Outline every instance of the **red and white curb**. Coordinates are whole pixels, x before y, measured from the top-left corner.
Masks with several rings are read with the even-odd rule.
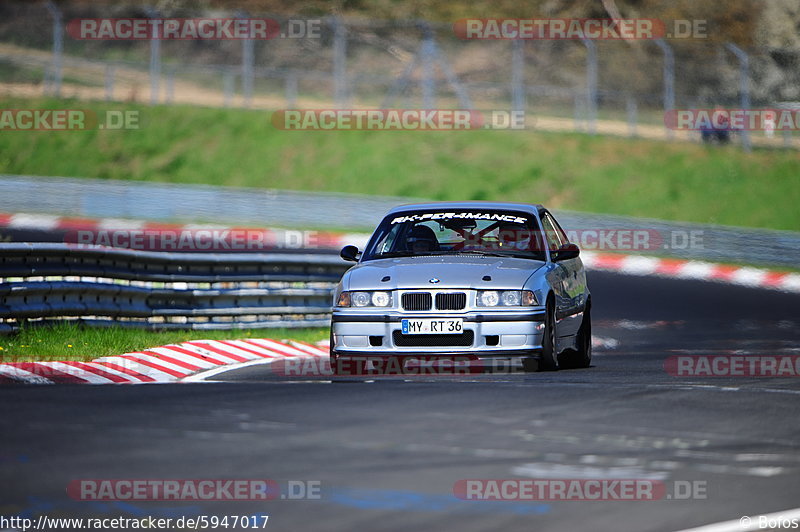
[[[102,241],[103,237],[114,238],[104,233],[127,232],[167,232],[180,234],[201,231],[246,231],[248,240],[254,242],[263,243],[268,248],[306,248],[339,249],[348,244],[354,244],[364,248],[370,235],[363,233],[338,233],[322,231],[311,231],[276,228],[252,227],[238,227],[214,224],[172,224],[130,219],[112,218],[92,219],[29,213],[0,213],[0,228],[27,229],[35,229],[49,231],[62,231],[72,234],[79,232],[91,232],[88,242],[78,237],[76,243],[93,243],[108,245]],[[174,238],[171,243],[181,242],[181,238]]]
[[[800,274],[749,267],[726,265],[699,261],[661,258],[582,251],[580,256],[587,269],[612,271],[623,274],[647,276],[655,276],[679,279],[713,281],[749,287],[773,289],[787,292],[800,293]]]
[[[118,355],[98,358],[89,362],[69,361],[0,363],[0,384],[8,383],[57,384],[123,384],[164,383],[188,380],[193,375],[216,368],[249,363],[263,363],[276,360],[301,357],[328,357],[328,348],[297,341],[278,341],[264,338],[240,340],[197,340]]]
[[[279,341],[263,338],[242,340],[197,340],[118,355],[98,358],[88,362],[62,361],[0,363],[0,385],[17,383],[34,384],[126,384],[192,382],[202,382],[219,373],[258,364],[269,364],[275,361],[300,358],[327,359],[329,355],[328,340],[320,341],[316,345],[295,341]],[[615,350],[619,344],[616,339],[592,336],[593,347],[603,350]]]
[[[583,250],[580,254],[586,269],[611,271],[623,274],[721,282],[741,286],[772,289],[800,294],[800,274],[757,268],[728,265],[692,260],[661,258]],[[6,214],[0,213],[0,227],[29,228],[71,231],[111,231],[118,230],[163,231],[195,231],[201,229],[257,231],[263,233],[262,241],[279,248],[310,246],[314,248],[337,249],[349,244],[363,248],[370,235],[363,233],[353,233],[349,234],[313,231],[296,231],[272,228],[241,228],[213,225],[181,224],[167,224],[115,218],[90,219],[26,213]],[[302,236],[302,233],[313,233],[312,239]]]

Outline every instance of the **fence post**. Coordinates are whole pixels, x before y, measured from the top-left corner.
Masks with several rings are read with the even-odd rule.
[[[577,131],[581,131],[582,127],[581,123],[583,118],[582,102],[581,101],[582,96],[579,90],[573,88],[573,111],[574,129]]]
[[[160,47],[160,40],[158,34],[158,26],[153,24],[151,39],[149,72],[150,80],[150,104],[155,106],[159,101],[159,90],[161,70]],[[148,7],[147,12],[148,18],[157,18],[158,12],[154,9]]]
[[[740,81],[740,105],[743,110],[750,110],[749,75],[749,55],[739,47],[732,43],[726,43],[725,47],[736,56],[739,62],[740,69],[739,73]],[[748,129],[743,129],[741,133],[743,149],[747,152],[751,152],[751,141]]]
[[[333,17],[332,22],[334,31],[333,46],[333,66],[334,88],[334,100],[337,108],[342,109],[346,107],[348,98],[347,95],[348,90],[347,83],[346,61],[347,41],[347,29],[343,22],[337,17]]]
[[[166,99],[167,103],[172,104],[174,99],[174,91],[175,73],[174,69],[170,69],[168,73],[167,80],[167,90]]]
[[[254,43],[253,39],[247,38],[242,40],[242,86],[243,106],[248,109],[252,103],[254,83]],[[235,18],[247,18],[248,14],[242,11],[238,11]]]
[[[520,39],[514,39],[512,42],[512,84],[511,90],[512,94],[512,109],[515,111],[524,111],[526,106],[525,98],[524,71],[524,41]]]
[[[587,70],[586,74],[587,78],[587,105],[588,129],[590,134],[596,134],[597,109],[598,105],[597,98],[597,85],[598,67],[597,50],[596,45],[592,40],[585,38],[580,38],[587,49]]]
[[[637,102],[633,96],[628,96],[626,103],[626,111],[628,122],[628,126],[629,136],[633,137],[637,137]]]
[[[298,85],[297,76],[295,72],[291,71],[287,73],[285,80],[285,92],[286,102],[287,108],[291,109],[296,107],[297,103],[297,97]]]
[[[674,91],[675,75],[674,53],[671,46],[667,42],[662,39],[656,39],[655,42],[662,51],[664,55],[663,78],[664,87],[663,104],[665,114],[675,109],[675,95]],[[674,130],[667,128],[667,135],[671,140],[674,136]]]
[[[53,41],[52,62],[50,72],[50,83],[45,85],[45,90],[47,93],[48,85],[52,95],[60,98],[63,73],[63,27],[62,12],[52,1],[48,1],[46,5],[53,18]]]
[[[230,68],[224,69],[223,79],[224,107],[230,107],[232,103],[234,91],[235,80],[234,75]]]
[[[106,101],[111,101],[113,100],[115,69],[114,65],[107,64],[105,70],[105,97]]]
[[[435,108],[436,92],[436,84],[434,76],[434,58],[436,54],[436,48],[433,31],[431,27],[426,23],[422,23],[423,37],[423,41],[421,49],[421,55],[422,73],[421,86],[423,103],[422,107],[426,109],[431,109]]]

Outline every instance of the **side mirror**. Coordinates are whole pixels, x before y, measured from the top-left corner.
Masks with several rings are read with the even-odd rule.
[[[360,253],[357,247],[353,245],[348,245],[343,247],[339,254],[341,258],[347,261],[356,262],[358,261],[358,257]]]
[[[572,243],[566,243],[560,248],[556,251],[552,253],[552,258],[553,262],[571,259],[578,257],[580,253],[580,249],[576,244]]]

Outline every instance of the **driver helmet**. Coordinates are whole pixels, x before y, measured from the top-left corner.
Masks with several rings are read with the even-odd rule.
[[[532,235],[530,228],[523,224],[507,223],[499,226],[498,239],[501,249],[507,249],[521,251],[526,251],[530,250],[530,246]]]

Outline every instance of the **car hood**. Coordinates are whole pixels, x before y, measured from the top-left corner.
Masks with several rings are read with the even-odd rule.
[[[521,289],[529,277],[537,270],[543,266],[544,262],[528,259],[481,256],[461,256],[453,257],[431,256],[375,260],[362,263],[349,270],[343,280],[344,289],[349,290],[402,289],[425,288],[435,289],[442,288]],[[433,284],[430,279],[439,279]],[[488,276],[492,280],[483,280]]]

